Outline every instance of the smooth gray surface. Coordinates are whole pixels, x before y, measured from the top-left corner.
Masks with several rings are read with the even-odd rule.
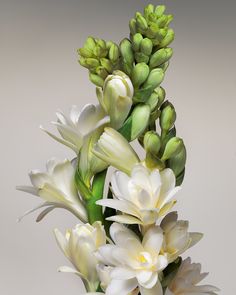
[[[52,129],[49,122],[56,118],[54,114],[58,108],[67,111],[72,104],[77,104],[81,107],[88,102],[95,102],[94,86],[89,82],[86,70],[80,67],[77,62],[76,48],[81,47],[87,35],[92,35],[117,41],[128,35],[128,22],[136,10],[140,10],[147,1],[69,0],[0,0],[0,85],[1,167],[0,171],[1,187],[0,229],[1,235],[0,262],[0,295],[39,295],[43,294],[76,295],[84,293],[80,281],[72,275],[58,274],[56,270],[58,266],[68,264],[55,243],[51,230],[55,227],[62,229],[73,226],[77,221],[74,217],[62,210],[54,211],[40,224],[33,223],[35,216],[31,215],[19,224],[15,223],[18,216],[39,202],[35,197],[14,190],[15,185],[28,183],[27,172],[33,168],[44,169],[45,161],[52,156],[62,158],[74,156],[69,150],[53,141],[37,129],[40,124]],[[203,264],[203,269],[210,272],[207,282],[215,284],[222,289],[222,294],[234,294],[235,250],[235,198],[236,134],[235,129],[236,89],[235,60],[236,26],[235,15],[236,5],[234,1],[195,1],[161,1],[168,6],[168,11],[175,15],[174,28],[176,32],[176,40],[173,44],[175,54],[164,83],[168,96],[176,107],[178,117],[177,126],[178,134],[184,138],[188,151],[187,172],[183,188],[179,196],[178,208],[180,217],[190,220],[190,228],[194,231],[201,231],[206,234],[202,242],[189,252],[194,260]]]

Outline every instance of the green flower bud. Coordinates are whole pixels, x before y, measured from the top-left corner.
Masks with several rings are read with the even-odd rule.
[[[86,62],[86,58],[85,58],[81,56],[79,59],[79,62],[81,66],[88,68],[88,66]]]
[[[130,31],[133,36],[136,32],[136,21],[134,18],[130,20],[129,25]]]
[[[85,42],[84,47],[85,48],[89,50],[93,51],[94,48],[96,44],[94,38],[92,37],[88,37]]]
[[[168,167],[172,169],[175,174],[176,177],[184,170],[186,162],[186,149],[184,143],[179,153],[176,155],[172,157],[168,160]]]
[[[159,87],[154,90],[155,92],[155,93],[159,94],[158,95],[158,107],[164,102],[166,95],[166,93],[164,89],[165,88]]]
[[[113,66],[110,60],[105,58],[101,58],[100,61],[103,68],[109,73],[111,73],[113,69]]]
[[[107,49],[103,47],[98,44],[94,47],[93,52],[93,54],[98,57],[103,58],[101,57],[106,57],[106,56],[108,52],[108,51]]]
[[[172,128],[175,122],[176,118],[176,113],[174,107],[170,102],[166,102],[165,106],[164,107],[161,111],[160,122],[160,126],[163,131],[166,132]]]
[[[105,79],[108,75],[108,73],[104,67],[100,66],[96,68],[96,74],[100,76],[101,78]]]
[[[132,41],[132,47],[134,51],[138,52],[140,49],[140,45],[143,39],[143,36],[139,33],[137,33],[133,36]]]
[[[148,25],[146,20],[142,15],[141,13],[137,12],[136,15],[136,20],[138,28],[142,31],[145,31],[148,27]]]
[[[183,140],[177,137],[172,137],[167,143],[165,148],[164,153],[161,159],[163,161],[165,161],[171,158],[176,156],[183,148]]]
[[[145,133],[144,139],[143,141],[146,152],[149,152],[153,154],[154,155],[158,155],[158,153],[161,147],[161,140],[159,135],[154,131],[149,131]]]
[[[152,41],[148,38],[144,38],[141,42],[140,48],[141,52],[148,56],[151,55],[153,46]]]
[[[84,60],[86,61],[85,62],[88,68],[95,68],[99,66],[100,64],[98,60],[94,58],[88,58]]]
[[[144,87],[146,87],[150,86],[154,89],[160,85],[164,78],[164,73],[162,69],[153,69],[150,73],[145,83],[144,82]]]
[[[161,17],[164,13],[166,9],[167,8],[163,5],[159,5],[155,8],[155,12],[156,16]]]
[[[110,117],[110,123],[113,128],[118,129],[122,126],[130,111],[132,104],[133,90],[133,86],[129,77],[124,73],[120,71],[115,71],[113,75],[110,75],[106,78],[103,89],[103,95],[101,94],[101,90],[97,90],[98,99],[103,108]]]
[[[147,127],[149,123],[150,113],[150,108],[148,105],[142,104],[138,104],[134,109],[131,115],[126,121],[122,127],[119,131],[128,141],[132,141],[139,137],[145,130]]]
[[[150,66],[150,68],[155,68],[159,66],[164,63],[170,59],[173,53],[173,50],[170,48],[162,48],[157,51],[151,56],[149,64]]]
[[[146,102],[146,105],[147,103],[150,107],[151,111],[155,110],[155,109],[157,106],[159,99],[158,94],[154,91],[151,95]]]
[[[163,40],[160,42],[159,47],[167,47],[174,39],[175,34],[174,33],[173,29],[168,29],[167,33]]]
[[[138,87],[145,82],[149,74],[149,66],[144,63],[138,63],[133,69],[131,77],[134,87]]]
[[[154,5],[150,4],[148,5],[144,8],[144,12],[145,18],[148,18],[149,15],[153,13],[154,13]]]
[[[158,67],[161,68],[165,73],[169,66],[169,61],[166,62]]]
[[[79,51],[79,53],[82,57],[89,58],[94,56],[93,51],[89,49],[85,48],[81,48],[77,51]]]
[[[116,44],[112,44],[109,50],[109,59],[114,63],[118,61],[119,57],[119,48]]]
[[[109,51],[111,47],[111,46],[115,43],[110,40],[106,42],[106,47]]]
[[[134,61],[134,59],[132,47],[131,42],[127,39],[123,39],[120,44],[120,49],[122,57],[125,63],[129,64],[127,65],[132,65]]]
[[[137,63],[146,63],[146,65],[149,61],[149,56],[148,56],[141,52],[136,52],[135,55],[135,59]]]
[[[96,74],[90,73],[89,76],[91,82],[100,87],[103,87],[104,81],[104,79],[100,77],[100,76]]]

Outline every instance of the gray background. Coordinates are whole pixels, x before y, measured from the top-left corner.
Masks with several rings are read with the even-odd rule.
[[[0,240],[0,295],[37,295],[41,294],[76,295],[84,293],[79,280],[72,275],[56,273],[57,266],[68,264],[54,242],[52,230],[55,226],[63,230],[76,224],[75,218],[65,211],[59,210],[52,213],[40,224],[34,223],[35,215],[28,216],[20,224],[16,223],[17,216],[39,203],[35,197],[15,191],[15,185],[28,183],[27,172],[33,168],[44,169],[45,161],[52,156],[62,158],[74,156],[68,149],[54,142],[37,128],[41,123],[52,130],[49,122],[55,118],[54,112],[59,108],[66,112],[73,103],[81,107],[88,102],[95,102],[94,86],[89,82],[86,70],[77,64],[76,48],[81,47],[87,35],[92,35],[117,41],[128,35],[128,22],[136,10],[141,10],[147,1],[127,1],[31,0],[0,0],[0,94],[1,162],[0,177],[1,181]],[[222,290],[222,294],[234,294],[235,250],[235,180],[236,148],[235,115],[236,101],[235,48],[236,38],[235,1],[202,1],[178,0],[160,2],[169,6],[167,10],[175,15],[174,28],[176,32],[176,39],[173,45],[175,53],[164,83],[168,97],[175,105],[178,116],[177,126],[178,134],[184,138],[188,151],[187,173],[182,191],[179,195],[178,206],[180,218],[190,219],[190,228],[194,231],[203,231],[206,237],[195,248],[188,252],[195,260],[203,263],[203,269],[210,272],[207,282],[217,284]]]

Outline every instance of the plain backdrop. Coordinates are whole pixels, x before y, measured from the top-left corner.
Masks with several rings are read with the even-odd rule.
[[[76,49],[82,46],[87,36],[92,35],[118,42],[128,35],[128,22],[137,10],[141,10],[148,2],[139,0],[132,1],[86,0],[0,0],[0,145],[1,157],[0,178],[1,182],[0,231],[0,295],[39,295],[43,294],[72,295],[82,294],[84,290],[79,279],[73,275],[57,273],[57,268],[62,265],[69,265],[56,245],[52,232],[55,227],[63,230],[74,225],[77,221],[72,215],[62,210],[56,210],[39,224],[35,223],[36,214],[27,217],[20,223],[15,222],[18,216],[38,204],[39,200],[33,196],[16,191],[15,186],[21,184],[30,184],[27,175],[29,170],[37,168],[44,169],[46,160],[53,156],[63,159],[74,157],[73,153],[44,134],[38,128],[40,124],[53,131],[50,121],[55,120],[55,111],[59,109],[67,112],[72,104],[76,104],[80,107],[87,103],[96,101],[95,88],[88,80],[87,71],[78,64]],[[166,89],[168,98],[174,103],[178,114],[177,125],[178,135],[184,138],[188,152],[187,172],[182,191],[179,193],[177,209],[181,218],[190,220],[190,230],[204,232],[205,238],[185,255],[191,255],[194,261],[202,263],[204,271],[211,272],[206,282],[218,285],[222,290],[222,294],[234,294],[236,290],[234,282],[235,266],[235,219],[236,197],[235,192],[236,172],[236,117],[236,81],[235,68],[236,34],[235,1],[199,1],[180,0],[172,1],[152,2],[166,4],[169,12],[174,14],[175,18],[173,25],[177,37],[173,44],[174,54],[163,85]]]

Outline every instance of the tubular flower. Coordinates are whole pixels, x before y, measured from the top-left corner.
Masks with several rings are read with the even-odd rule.
[[[216,292],[219,292],[220,290],[214,286],[210,285],[198,285],[198,283],[202,281],[208,274],[209,273],[201,273],[201,264],[197,263],[191,263],[191,259],[187,257],[187,259],[183,261],[176,275],[168,287],[165,293],[165,295],[189,295],[193,294],[193,295],[197,294],[202,295],[206,294],[211,295],[216,295]]]
[[[75,169],[69,160],[65,160],[60,162],[55,160],[56,159],[52,159],[47,162],[46,169],[47,167],[47,172],[41,172],[36,170],[29,173],[30,180],[33,186],[20,186],[16,188],[22,191],[27,192],[42,198],[44,202],[35,208],[25,213],[24,216],[41,208],[47,207],[38,215],[37,221],[41,220],[51,211],[56,208],[63,208],[68,210],[71,212],[83,222],[87,222],[87,214],[83,202],[79,197],[76,188],[74,178],[75,173]]]
[[[114,221],[129,224],[134,224],[149,225],[154,224],[159,217],[163,217],[173,206],[176,200],[172,200],[173,197],[181,187],[175,187],[175,177],[173,171],[170,169],[165,169],[161,171],[155,169],[151,171],[141,164],[136,164],[133,169],[130,177],[121,171],[117,171],[113,174],[111,182],[114,195],[114,199],[104,199],[97,201],[97,204],[115,209],[122,212],[124,214],[110,217],[107,219]]]
[[[97,88],[97,95],[101,105],[106,112],[110,117],[110,123],[111,127],[115,129],[119,129],[123,124],[129,113],[132,105],[132,99],[134,90],[132,83],[130,79],[126,74],[121,71],[114,71],[113,75],[109,75],[106,79],[103,88]]]
[[[62,138],[56,136],[48,131],[41,127],[40,128],[50,136],[57,141],[69,147],[78,154],[83,144],[85,139],[95,130],[99,127],[109,122],[109,118],[105,114],[102,108],[98,105],[87,104],[80,112],[76,106],[72,106],[69,117],[67,117],[61,112],[56,113],[57,118],[57,122],[52,122],[56,127]]]
[[[117,223],[113,223],[110,228],[110,235],[116,245],[108,244],[100,247],[96,255],[101,262],[105,264],[113,267],[110,274],[111,276],[111,281],[106,290],[106,295],[126,295],[133,291],[138,287],[142,295],[162,295],[162,288],[158,278],[158,273],[162,271],[167,266],[168,262],[166,256],[160,254],[160,252],[163,240],[163,236],[161,228],[157,226],[151,227],[145,234],[141,242],[134,232],[122,225]]]
[[[134,165],[140,162],[138,156],[126,139],[118,132],[112,128],[106,127],[104,133],[103,133],[95,146],[93,151],[96,156],[114,167],[129,174],[131,171]]]
[[[73,265],[75,269],[68,267],[62,267],[58,270],[62,272],[67,272],[76,274],[80,276],[84,283],[87,291],[95,292],[99,285],[99,279],[96,268],[98,262],[95,256],[94,257],[94,252],[101,246],[106,244],[106,235],[103,227],[100,222],[96,222],[92,225],[88,224],[82,225],[77,225],[72,229],[67,231],[65,237],[59,230],[55,229],[55,236],[58,244],[64,254]]]
[[[178,217],[177,212],[171,212],[165,216],[160,225],[163,231],[164,239],[162,249],[167,255],[169,263],[173,262],[176,258],[188,249],[193,246],[204,236],[200,233],[192,232],[188,232],[189,225],[188,221],[177,220]]]

